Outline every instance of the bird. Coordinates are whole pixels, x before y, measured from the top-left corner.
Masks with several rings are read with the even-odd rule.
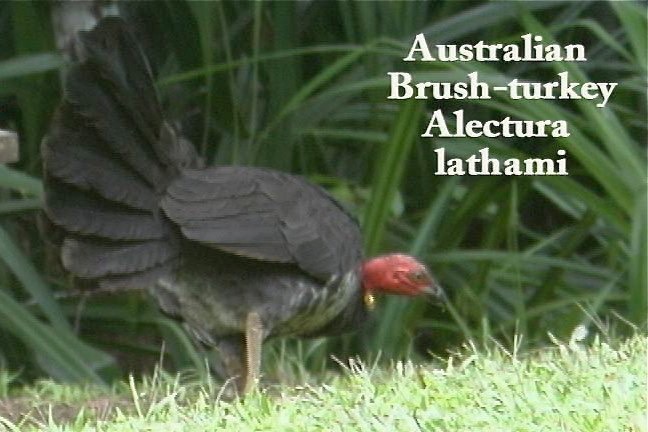
[[[92,30],[78,32],[78,57],[70,66],[64,79],[62,99],[41,144],[45,198],[44,211],[47,218],[63,233],[59,259],[66,270],[84,283],[103,290],[142,289],[149,292],[163,313],[179,321],[197,344],[214,349],[218,354],[218,372],[235,383],[236,391],[243,395],[256,387],[260,378],[262,343],[270,338],[290,336],[304,337],[333,336],[355,330],[367,320],[375,295],[388,294],[444,300],[446,294],[423,262],[399,252],[365,259],[360,228],[356,219],[324,189],[300,176],[263,167],[239,166],[206,166],[191,143],[164,117],[149,63],[128,24],[120,17],[103,17]]]

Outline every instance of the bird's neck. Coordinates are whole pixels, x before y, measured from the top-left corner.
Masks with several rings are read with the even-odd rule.
[[[387,294],[391,291],[387,288],[389,285],[386,281],[389,255],[385,255],[369,259],[363,262],[361,270],[361,282],[365,307],[370,310],[373,310],[375,306],[375,294]]]
[[[384,265],[382,257],[376,257],[363,261],[361,269],[361,282],[364,295],[370,295],[376,292],[380,292],[382,290],[381,286],[383,269]]]

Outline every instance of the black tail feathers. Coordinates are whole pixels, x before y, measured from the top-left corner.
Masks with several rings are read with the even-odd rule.
[[[42,146],[45,176],[45,209],[48,217],[65,232],[61,253],[62,261],[66,269],[81,278],[95,280],[103,288],[125,288],[144,287],[174,268],[178,259],[179,247],[174,228],[160,212],[158,202],[161,195],[182,167],[197,166],[198,158],[191,144],[180,138],[164,120],[148,64],[134,37],[119,17],[104,18],[92,31],[80,33],[81,61],[72,66],[65,80],[63,101]]]

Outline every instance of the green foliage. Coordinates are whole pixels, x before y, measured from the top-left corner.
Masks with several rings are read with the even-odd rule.
[[[440,353],[469,339],[479,342],[493,336],[509,347],[514,328],[523,334],[523,344],[543,345],[547,334],[567,335],[579,324],[591,325],[593,317],[615,317],[641,327],[646,323],[646,15],[642,4],[629,2],[333,2],[125,2],[121,6],[126,16],[139,18],[140,30],[151,39],[144,47],[158,73],[158,87],[170,120],[184,125],[184,131],[210,163],[270,166],[304,175],[330,189],[362,220],[367,253],[406,250],[427,261],[452,298],[445,312],[421,302],[384,298],[363,334],[329,341],[276,342],[274,347],[306,352],[304,366],[319,369],[333,352],[342,357],[358,353],[383,359]],[[72,284],[60,271],[36,224],[41,197],[39,144],[59,97],[58,72],[63,58],[55,52],[47,2],[9,2],[0,6],[0,54],[0,127],[20,130],[22,161],[12,168],[0,167],[0,291],[0,367],[23,371],[21,378],[30,379],[44,374],[59,378],[109,381],[119,376],[112,353],[118,356],[124,373],[134,364],[152,364],[159,356],[162,338],[174,368],[202,368],[201,358],[177,324],[165,319],[140,295],[89,297],[62,295]],[[490,83],[505,83],[514,78],[544,82],[566,69],[575,81],[619,82],[607,108],[595,108],[591,101],[513,100],[495,95],[494,100],[456,101],[387,101],[387,71],[411,71],[417,80],[461,81],[473,70]],[[516,64],[466,63],[403,64],[414,34],[424,32],[432,43],[487,41],[509,43],[530,32],[560,43],[584,41],[589,62]],[[437,107],[447,112],[462,108],[474,119],[567,119],[572,136],[556,140],[419,138],[424,123]],[[435,148],[443,146],[450,157],[465,157],[488,145],[496,158],[546,157],[562,147],[569,153],[570,177],[435,177]]]

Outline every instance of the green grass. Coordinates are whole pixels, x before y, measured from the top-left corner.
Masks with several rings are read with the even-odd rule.
[[[0,403],[0,416],[7,416],[8,407],[13,408],[12,418],[0,419],[0,429],[14,430],[83,431],[229,430],[298,431],[310,430],[333,431],[413,431],[418,430],[483,431],[644,431],[646,422],[646,336],[636,336],[614,346],[595,338],[587,348],[578,341],[585,336],[576,330],[568,343],[555,342],[553,347],[526,354],[511,353],[499,348],[489,350],[468,348],[442,362],[420,365],[399,362],[386,369],[371,367],[352,360],[341,365],[342,373],[319,383],[292,387],[265,383],[261,390],[241,400],[226,402],[215,386],[158,374],[142,383],[122,383],[110,391],[100,389],[43,382]],[[30,420],[20,419],[16,412],[33,406]],[[10,380],[0,376],[0,388]]]

